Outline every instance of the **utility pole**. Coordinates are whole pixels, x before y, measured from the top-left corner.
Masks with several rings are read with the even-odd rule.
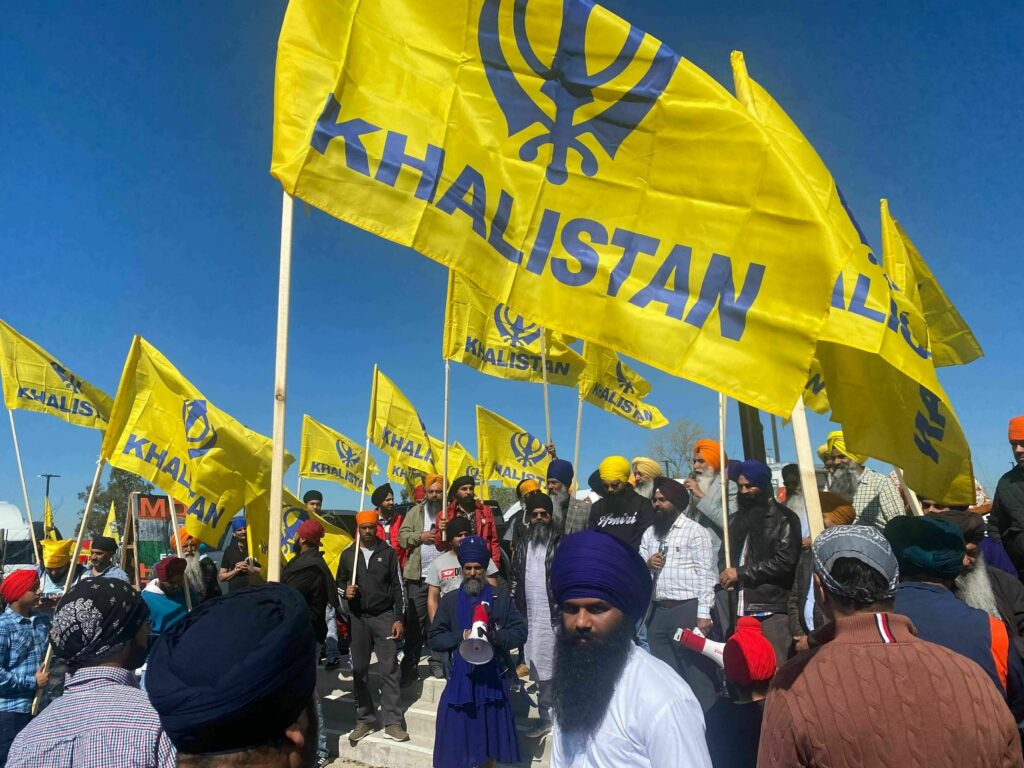
[[[45,491],[45,497],[48,498],[49,497],[50,485],[52,478],[59,478],[62,476],[58,474],[46,473],[37,475],[42,478],[45,478],[46,482]]]

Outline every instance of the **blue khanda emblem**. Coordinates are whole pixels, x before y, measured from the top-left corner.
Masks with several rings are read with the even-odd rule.
[[[184,400],[182,413],[186,440],[189,446],[188,451],[189,457],[193,459],[201,457],[214,447],[217,441],[217,432],[209,421],[207,401],[203,400]]]
[[[349,446],[344,446],[339,439],[336,443],[336,450],[342,463],[347,467],[352,467],[359,463],[361,457]]]
[[[304,508],[286,506],[282,511],[282,527],[280,545],[283,556],[286,560],[292,552],[291,546],[295,539],[299,526],[309,518],[308,511]]]
[[[522,315],[515,314],[504,304],[498,304],[494,309],[493,317],[497,331],[503,340],[511,346],[528,346],[540,337],[541,329],[539,325],[527,322]]]
[[[625,373],[621,360],[616,362],[616,375],[621,389],[624,394],[635,394],[635,387]]]
[[[57,362],[51,360],[50,365],[63,383],[65,388],[70,388],[73,393],[80,393],[83,382],[77,378]]]
[[[669,83],[678,61],[677,55],[661,43],[647,71],[630,87],[622,87],[620,98],[592,117],[578,121],[574,118],[579,109],[595,101],[594,91],[609,84],[623,73],[635,59],[646,33],[631,25],[627,38],[613,61],[592,75],[589,71],[586,52],[586,37],[588,22],[595,5],[587,0],[564,0],[562,7],[562,24],[556,51],[550,64],[541,62],[528,38],[526,16],[528,0],[484,0],[478,27],[478,41],[485,70],[491,89],[506,119],[510,138],[539,122],[542,133],[529,137],[520,147],[520,158],[530,162],[536,160],[543,145],[551,145],[551,157],[545,176],[550,183],[563,184],[568,177],[567,162],[570,149],[580,157],[580,169],[587,176],[595,176],[599,161],[580,137],[588,133],[613,160],[620,145],[644,118]],[[503,51],[503,40],[499,24],[501,5],[514,1],[512,20],[514,43],[526,65],[543,83],[539,90],[550,102],[542,105],[535,102],[518,80]]]
[[[522,466],[529,467],[539,463],[546,455],[546,448],[540,439],[527,432],[519,432],[513,434],[510,440],[510,446],[513,454]]]

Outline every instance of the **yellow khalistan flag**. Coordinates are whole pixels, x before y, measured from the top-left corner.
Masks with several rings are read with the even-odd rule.
[[[411,403],[389,378],[380,372],[375,364],[374,371],[367,434],[373,443],[383,450],[399,464],[428,473],[434,471],[434,458],[431,454],[429,440],[425,426]]]
[[[0,374],[2,374],[4,399],[7,408],[27,410],[50,414],[76,425],[105,430],[112,405],[111,397],[76,376],[45,350],[0,320]]]
[[[362,485],[364,469],[363,453],[364,447],[304,414],[301,441],[299,476],[336,482],[358,492]],[[375,461],[370,455],[367,477],[367,492],[372,492],[374,487],[369,479],[380,470]]]
[[[110,506],[103,530],[101,535],[113,538],[120,546],[121,540],[117,527],[115,509],[115,504],[112,500]]]
[[[921,313],[886,273],[883,262],[872,253],[826,166],[794,123],[764,89],[748,77],[742,54],[734,51],[732,61],[737,96],[784,148],[793,167],[806,177],[839,237],[856,251],[835,284],[830,315],[816,349],[820,378],[813,369],[807,383],[824,384],[834,420],[842,425],[849,449],[901,467],[908,485],[921,494],[953,504],[974,503],[973,469],[966,439],[939,381],[927,342],[927,328]]]
[[[396,462],[396,459],[389,457],[387,468],[387,481],[390,483],[395,483],[406,489],[407,493],[411,496],[414,491],[416,486],[422,483],[425,474],[422,470],[416,469],[411,469],[404,465]]]
[[[272,173],[288,192],[332,215],[417,251],[464,275],[495,301],[525,311],[531,320],[552,331],[595,342],[773,413],[788,415],[803,386],[837,275],[850,254],[850,245],[837,237],[807,182],[785,156],[773,135],[712,78],[656,39],[589,0],[469,0],[454,7],[446,0],[291,0],[287,9],[278,46]]]
[[[187,531],[212,547],[219,546],[230,518],[246,504],[267,491],[270,483],[271,440],[249,429],[213,405],[161,353],[139,336],[135,336],[126,362],[100,453],[112,465],[141,476],[183,503],[187,510],[185,524]],[[294,458],[286,455],[286,469]]]
[[[532,478],[544,483],[550,457],[542,440],[502,417],[478,405],[476,409],[478,447],[480,458],[480,482],[484,483],[493,480],[498,480],[507,486],[514,487],[523,479]]]
[[[656,429],[665,426],[668,422],[658,408],[642,401],[650,392],[650,384],[623,362],[617,353],[602,346],[585,342],[583,356],[586,361],[586,367],[579,383],[580,395],[585,401],[624,418],[643,428]]]
[[[575,387],[585,364],[583,358],[563,341],[562,336],[544,330],[504,304],[497,303],[452,269],[449,275],[443,345],[443,356],[495,377],[539,383],[543,382],[541,337],[543,332],[547,362],[547,383]]]
[[[43,523],[44,535],[44,539],[56,541],[59,540],[55,526],[53,517],[53,513],[49,498],[45,496],[44,503]]]
[[[305,505],[284,488],[282,502],[282,531],[279,544],[283,564],[289,561],[296,555],[292,545],[295,539],[298,527],[307,519],[315,519],[323,525],[326,533],[321,545],[324,555],[324,559],[332,573],[336,575],[339,558],[342,551],[352,543],[353,538],[342,529],[335,526],[322,517],[307,511]],[[265,566],[269,549],[269,490],[247,506],[246,513],[249,535],[252,541],[252,555]]]
[[[908,298],[920,311],[927,326],[928,337],[935,366],[940,367],[966,364],[984,355],[983,351],[963,317],[948,298],[926,263],[899,224],[890,214],[887,201],[881,200],[883,244],[888,242],[889,247],[884,249],[886,257],[885,269],[898,285],[902,287]]]

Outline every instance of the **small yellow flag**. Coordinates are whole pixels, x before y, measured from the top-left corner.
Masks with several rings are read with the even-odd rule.
[[[112,538],[120,546],[121,540],[116,521],[115,504],[112,500],[110,506],[103,530],[102,535]]]
[[[28,410],[53,415],[74,425],[102,429],[106,427],[112,405],[111,398],[105,393],[76,376],[46,350],[20,334],[7,324],[0,320],[0,373],[3,379],[4,400],[7,408]]]
[[[49,497],[45,497],[44,502],[43,526],[44,530],[44,538],[50,540],[55,541],[59,540],[54,522],[52,508],[50,502]]]
[[[362,485],[364,473],[363,451],[364,447],[308,416],[304,414],[301,441],[299,476],[332,481],[358,492]],[[370,455],[367,476],[366,492],[372,492],[374,486],[370,480],[379,470],[375,460]]]
[[[639,426],[649,429],[659,429],[669,422],[656,407],[642,401],[650,392],[650,384],[623,362],[617,353],[599,345],[585,342],[583,356],[586,361],[586,367],[579,384],[580,395],[585,401],[624,418]]]
[[[480,455],[480,482],[498,480],[509,487],[515,487],[521,480],[531,478],[544,482],[550,457],[542,440],[502,417],[478,405],[476,409],[478,447]]]
[[[328,522],[325,518],[309,512],[302,503],[288,490],[284,488],[282,502],[282,527],[281,538],[278,544],[283,562],[287,563],[296,555],[293,546],[298,527],[307,519],[315,519],[324,526],[326,533],[322,543],[324,559],[333,575],[337,573],[338,561],[342,551],[352,543],[353,539],[343,530]],[[269,490],[246,507],[246,518],[252,543],[252,556],[265,565],[269,548]]]
[[[585,364],[582,356],[566,344],[560,335],[544,330],[504,304],[496,303],[468,280],[450,269],[449,276],[443,346],[444,357],[467,365],[483,373],[500,378],[539,383],[543,382],[542,361],[546,355],[548,384],[576,387]],[[542,351],[542,333],[546,347]]]
[[[367,434],[373,443],[383,450],[399,464],[427,473],[434,472],[434,461],[426,428],[412,404],[387,376],[375,365],[374,370]]]
[[[219,546],[231,517],[246,504],[268,491],[270,480],[272,440],[249,429],[209,402],[160,352],[139,336],[135,336],[125,365],[100,453],[110,464],[145,478],[186,505],[186,530],[210,546]],[[286,455],[286,469],[295,459]]]

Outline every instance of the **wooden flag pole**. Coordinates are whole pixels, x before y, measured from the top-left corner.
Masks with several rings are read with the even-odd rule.
[[[102,457],[97,461],[96,469],[82,517],[64,585],[63,595],[67,593],[71,588],[78,566],[78,559],[80,555],[83,536],[94,500],[101,476],[105,461]],[[38,714],[44,690],[43,688],[37,688],[31,706],[31,712],[33,716]],[[43,672],[48,671],[52,658],[53,649],[52,645],[48,640],[46,650],[42,664],[40,668]]]
[[[268,548],[267,581],[279,581],[281,568],[281,547],[283,481],[285,450],[285,427],[290,281],[294,200],[287,192],[282,192],[282,209],[279,272],[277,328],[275,367],[271,476],[268,521]]]
[[[357,513],[362,511],[364,505],[367,483],[369,456],[370,437],[368,433],[364,447],[363,463],[364,463],[359,506]],[[356,570],[360,546],[360,535],[357,519],[355,530],[355,535],[353,545],[354,550],[350,586],[356,585]]]
[[[548,384],[547,366],[546,343],[546,332],[542,328],[540,337],[541,341],[542,377],[544,409],[546,436],[546,445],[551,445],[551,429]]]
[[[574,475],[577,479],[577,486],[578,488],[579,466],[579,458],[581,435],[581,431],[583,411],[583,394],[579,392],[576,426],[573,460],[573,467]]]
[[[907,486],[901,469],[897,466],[893,465],[903,496],[913,516],[923,516],[924,513],[916,494]]]
[[[724,394],[719,393],[719,429],[721,465],[719,475],[721,493],[723,544],[726,570],[732,567],[731,550],[729,531],[728,488],[728,472],[725,447],[726,443],[726,413],[727,399]]]
[[[172,496],[168,495],[168,500],[172,524],[177,557],[184,559],[184,557],[178,524],[176,507]],[[183,584],[187,612],[191,613],[193,608],[188,580],[185,577]]]
[[[298,476],[297,485],[296,496],[300,499],[302,498],[301,494],[302,476],[300,475]]]
[[[37,565],[41,565],[38,545],[35,534],[30,504],[20,451],[19,443],[16,431],[12,409],[8,409],[11,430],[15,453],[23,494],[25,506],[25,512],[32,544],[33,556],[33,560]]]
[[[813,541],[824,529],[821,507],[814,464],[814,454],[811,444],[802,394],[798,399],[792,411],[791,418],[799,468],[808,521],[810,537]]]

